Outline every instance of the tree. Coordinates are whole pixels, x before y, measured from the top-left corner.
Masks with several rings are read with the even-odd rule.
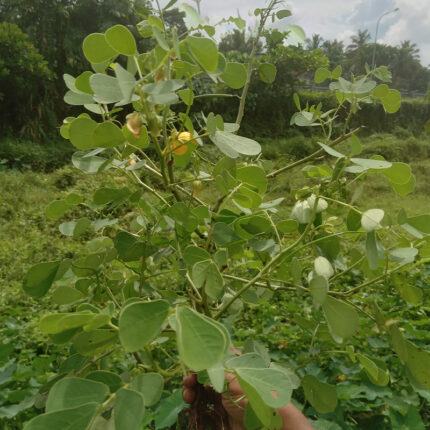
[[[93,32],[102,32],[116,23],[123,24],[130,27],[137,34],[135,27],[140,18],[135,10],[148,11],[149,1],[142,0],[136,1],[126,0],[0,0],[0,21],[6,21],[14,23],[26,31],[31,41],[47,61],[56,78],[51,81],[51,96],[56,107],[55,111],[60,118],[65,114],[62,98],[64,87],[62,77],[65,72],[76,77],[85,65],[80,49],[82,41],[87,34]]]
[[[0,84],[1,116],[0,128],[3,134],[9,131],[22,135],[37,138],[43,135],[43,125],[51,127],[55,126],[55,122],[50,121],[49,113],[52,117],[53,106],[50,100],[50,89],[54,76],[48,67],[48,63],[28,39],[27,35],[23,33],[17,25],[5,22],[0,24]]]
[[[246,34],[245,30],[234,29],[233,31],[226,34],[222,37],[219,44],[219,48],[220,52],[226,54],[230,52],[235,51],[246,54],[250,53],[252,49],[252,38]]]
[[[313,34],[311,38],[312,39],[306,39],[306,48],[310,50],[314,50],[319,48],[323,45],[324,39],[318,34]]]
[[[369,43],[371,36],[368,30],[365,30],[359,30],[356,35],[351,36],[351,43],[347,46],[346,55],[346,64],[349,72],[351,72],[357,75],[364,73],[364,66],[366,63],[370,64],[371,60],[371,51]]]
[[[329,61],[330,68],[332,69],[338,65],[343,64],[345,55],[344,50],[344,44],[342,41],[338,41],[335,39],[331,41],[326,39],[322,45],[322,50],[324,54],[325,54]]]

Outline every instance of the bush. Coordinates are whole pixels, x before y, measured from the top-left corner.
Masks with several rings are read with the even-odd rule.
[[[361,106],[361,109],[353,119],[350,125],[353,127],[366,124],[366,134],[377,133],[393,133],[403,138],[413,135],[420,135],[424,130],[424,125],[430,117],[430,100],[422,98],[402,100],[401,108],[393,115],[387,116],[381,104],[369,104]],[[265,93],[252,94],[254,103],[247,105],[242,126],[243,133],[249,136],[270,137],[285,137],[291,134],[290,119],[297,110],[291,94],[287,95],[279,93],[273,93],[270,89]],[[324,110],[335,108],[337,103],[334,92],[303,92],[299,94],[302,107],[307,103],[317,105],[321,102]],[[225,112],[224,116],[230,120],[234,120],[233,113],[236,108],[237,102],[232,103],[230,99],[219,99],[215,102],[211,101],[210,109],[214,111]],[[309,135],[312,131],[299,128],[300,132]],[[340,112],[340,119],[345,120]]]
[[[70,146],[63,141],[56,141],[48,140],[44,143],[40,144],[27,140],[17,140],[13,138],[6,138],[0,142],[0,163],[4,166],[22,171],[23,170],[30,170],[42,172],[49,172],[61,167],[69,162],[73,151]]]
[[[4,22],[0,24],[0,99],[2,103],[0,109],[1,118],[0,129],[4,134],[9,131],[36,138],[44,135],[44,129],[55,124],[54,113],[50,108],[49,93],[50,84],[54,76],[48,67],[47,63],[34,46],[28,41],[28,37],[17,25]]]

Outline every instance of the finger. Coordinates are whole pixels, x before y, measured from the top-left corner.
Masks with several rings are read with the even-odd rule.
[[[231,345],[229,349],[234,353],[237,355],[240,355],[238,356],[242,355],[242,352],[236,348],[235,348],[232,346]]]
[[[194,402],[196,394],[194,389],[188,388],[184,388],[182,392],[183,399],[185,403],[190,404],[191,404]]]
[[[183,377],[183,385],[188,388],[193,388],[197,383],[197,375],[194,373],[189,373],[189,374]]]
[[[243,395],[244,394],[242,389],[237,378],[234,374],[229,373],[225,375],[225,379],[229,382],[229,388],[230,396],[233,398],[237,398]]]

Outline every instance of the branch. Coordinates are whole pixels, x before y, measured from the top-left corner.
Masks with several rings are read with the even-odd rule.
[[[218,312],[215,314],[214,319],[218,319],[232,304],[236,300],[245,292],[258,281],[259,281],[267,271],[281,259],[293,249],[303,240],[310,230],[313,222],[315,218],[318,201],[319,197],[317,195],[314,205],[310,222],[307,225],[305,229],[301,235],[296,241],[274,257],[272,259],[256,276],[250,280],[241,288],[234,294],[232,298],[227,301],[224,305],[222,305]]]
[[[316,158],[325,153],[324,149],[322,148],[309,155],[309,156],[281,168],[268,174],[267,173],[267,178],[271,179],[286,171],[303,164]],[[365,126],[361,126],[350,132],[351,133],[344,134],[333,141],[329,146],[333,147],[346,140],[353,135],[357,134],[363,130]]]

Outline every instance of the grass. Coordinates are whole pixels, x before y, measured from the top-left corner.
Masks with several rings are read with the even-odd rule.
[[[357,182],[351,188],[351,192],[363,185],[363,192],[358,204],[361,209],[366,209],[378,207],[384,209],[387,213],[392,212],[397,213],[399,209],[404,208],[410,216],[430,212],[430,189],[427,184],[430,176],[430,136],[425,136],[421,138],[410,136],[403,138],[388,134],[376,134],[365,137],[361,140],[363,151],[358,157],[368,158],[377,154],[384,156],[385,160],[405,162],[409,164],[416,179],[416,186],[414,192],[405,196],[398,196],[392,189],[387,179],[382,174],[368,174],[364,180]],[[316,138],[306,138],[301,136],[290,139],[282,140],[262,139],[264,153],[272,159],[272,165],[269,170],[285,165],[286,161],[291,161],[308,155],[317,149]],[[305,178],[301,171],[302,165],[276,178],[271,184],[270,192],[273,198],[286,196],[286,192],[309,185],[309,180]],[[293,198],[287,193],[287,198],[283,205],[285,213],[294,202]],[[346,142],[337,148],[341,152],[348,154],[350,143]],[[323,163],[328,164],[335,162],[333,157],[326,157]],[[283,150],[288,150],[300,156],[291,156],[291,152],[287,156]]]

